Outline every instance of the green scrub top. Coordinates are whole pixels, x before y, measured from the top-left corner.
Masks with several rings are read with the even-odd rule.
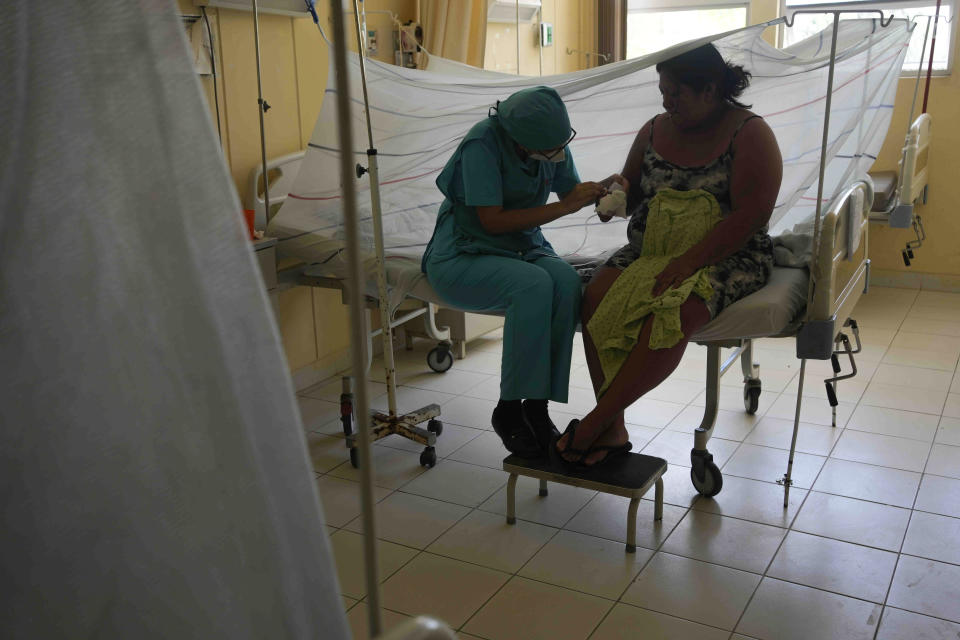
[[[580,181],[570,150],[565,150],[565,160],[559,163],[521,158],[514,141],[505,131],[497,116],[491,116],[472,127],[445,166],[435,183],[446,198],[440,208],[434,233],[423,257],[422,265],[424,272],[428,259],[444,260],[461,253],[501,255],[531,260],[547,255],[557,255],[539,228],[501,234],[490,234],[483,229],[476,211],[477,206],[501,206],[508,211],[544,206],[551,192],[562,195],[573,189]]]

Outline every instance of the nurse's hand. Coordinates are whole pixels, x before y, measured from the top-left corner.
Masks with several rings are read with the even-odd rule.
[[[578,184],[569,192],[563,195],[561,202],[568,213],[574,213],[587,205],[595,203],[606,191],[602,184],[595,182],[584,182]]]
[[[619,174],[613,174],[600,182],[600,184],[607,190],[609,190],[613,183],[618,183],[624,191],[629,192],[630,184],[628,180]]]

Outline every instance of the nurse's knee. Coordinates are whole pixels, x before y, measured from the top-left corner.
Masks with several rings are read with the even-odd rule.
[[[576,301],[578,304],[581,298],[582,284],[580,276],[571,266],[565,269],[557,270],[553,275],[553,281],[556,292],[560,298],[566,301]]]

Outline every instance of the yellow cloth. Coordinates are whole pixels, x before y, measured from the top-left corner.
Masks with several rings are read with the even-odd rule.
[[[599,392],[604,393],[636,344],[647,315],[653,314],[650,349],[662,349],[674,346],[683,338],[679,308],[693,292],[706,301],[714,293],[708,278],[709,267],[702,268],[681,283],[658,296],[651,294],[656,278],[670,261],[701,241],[721,219],[720,207],[713,195],[701,189],[686,191],[663,189],[650,200],[641,254],[617,279],[608,291],[588,324],[590,335],[597,349],[605,380]]]

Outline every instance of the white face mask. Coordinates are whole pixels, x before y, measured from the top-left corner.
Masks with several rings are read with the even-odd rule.
[[[561,149],[560,151],[549,158],[542,154],[534,152],[529,153],[528,157],[531,159],[546,162],[561,163],[565,161],[565,150]]]

